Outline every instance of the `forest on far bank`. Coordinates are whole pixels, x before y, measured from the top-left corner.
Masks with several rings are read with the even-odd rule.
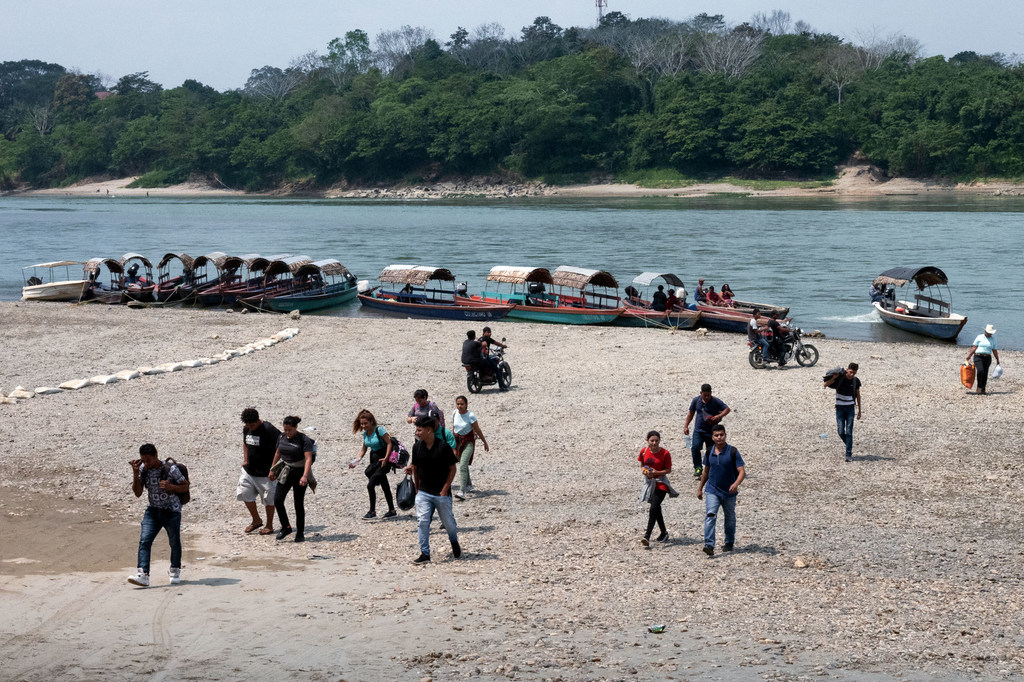
[[[0,188],[64,186],[95,175],[140,176],[140,186],[164,186],[201,176],[231,188],[258,190],[287,186],[315,189],[333,185],[411,182],[474,176],[541,180],[556,184],[628,177],[667,169],[687,177],[823,178],[856,152],[894,177],[1024,178],[1024,66],[1017,59],[972,53],[924,57],[916,40],[903,36],[869,36],[854,42],[820,32],[778,11],[729,26],[721,15],[699,15],[687,21],[632,19],[614,11],[593,28],[562,28],[543,16],[511,37],[497,24],[458,30],[441,40],[424,29],[406,26],[371,38],[357,28],[284,66],[255,67],[243,89],[219,92],[193,79],[167,90],[143,72],[123,75],[115,84],[54,64],[30,60],[0,62]]]

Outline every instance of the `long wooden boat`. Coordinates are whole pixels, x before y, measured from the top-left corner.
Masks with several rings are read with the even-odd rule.
[[[91,300],[108,304],[123,304],[131,301],[152,302],[155,287],[150,278],[139,277],[125,278],[125,264],[137,258],[148,264],[147,259],[137,254],[129,253],[120,259],[104,258],[93,258],[83,263],[83,272],[89,281],[89,286],[83,294],[82,300]],[[106,267],[109,277],[109,284],[104,284],[101,280],[102,269]],[[151,265],[149,272],[151,277]]]
[[[696,327],[701,317],[700,311],[686,308],[672,311],[653,309],[649,288],[657,281],[662,280],[670,287],[683,288],[683,281],[673,273],[645,272],[633,279],[631,286],[625,289],[627,296],[622,300],[625,309],[619,317],[614,320],[613,326],[665,328],[663,329],[692,329]],[[635,286],[645,287],[646,299]]]
[[[710,309],[691,304],[690,308],[700,312],[699,326],[712,330],[735,333],[746,333],[747,327],[752,316],[751,314],[733,312],[726,308],[711,306]]]
[[[512,303],[495,303],[456,298],[454,284],[455,278],[450,270],[428,266],[392,265],[383,270],[378,278],[381,286],[358,294],[361,305],[373,309],[410,316],[445,319],[480,321],[503,319],[513,308]],[[452,282],[452,288],[448,289],[435,283]],[[399,289],[394,286],[388,289],[382,288],[388,285],[404,285]]]
[[[873,306],[885,323],[902,330],[942,340],[954,341],[967,322],[967,316],[951,313],[951,297],[948,286],[948,278],[942,270],[934,266],[918,267],[899,267],[888,270],[874,279]],[[896,288],[906,287],[912,281],[917,289],[912,301],[897,299]],[[907,289],[906,299],[911,298]]]
[[[70,273],[71,266],[83,266],[80,261],[56,261],[28,266],[22,269],[25,276],[25,285],[22,290],[22,301],[51,301],[76,302],[80,300],[90,284],[88,279],[72,279]],[[65,280],[55,280],[55,273],[60,267],[64,269]],[[40,276],[40,269],[45,276]]]
[[[196,258],[194,264],[195,268],[205,267],[208,263],[213,264],[217,272],[217,277],[196,289],[193,296],[193,300],[201,305],[214,306],[225,304],[233,304],[237,296],[233,293],[229,296],[226,292],[239,283],[241,279],[240,272],[244,264],[243,258],[236,256],[230,256],[222,252],[213,252]]]
[[[158,264],[157,284],[153,294],[158,302],[184,301],[191,298],[194,293],[205,285],[207,276],[205,265],[209,261],[205,258],[200,266],[196,265],[196,259],[184,253],[166,253]],[[180,264],[180,274],[174,274],[171,269],[171,265],[175,260]]]
[[[618,289],[617,281],[605,271],[586,270],[564,266],[552,273],[544,268],[496,266],[488,274],[487,281],[495,285],[494,290],[485,290],[479,295],[457,297],[460,302],[510,304],[514,306],[508,314],[510,318],[561,324],[603,324],[612,322],[624,312],[618,297],[593,291],[594,287]],[[560,288],[557,293],[547,290],[548,286]],[[502,284],[510,285],[509,290],[503,290]],[[608,300],[614,300],[614,305],[607,305]]]
[[[312,262],[302,262],[300,258],[291,257],[273,261],[267,269],[266,277],[277,279],[267,287],[259,300],[245,299],[241,301],[256,305],[262,309],[284,312],[295,310],[312,311],[344,304],[354,299],[358,293],[356,279],[345,266],[335,259],[328,259]]]

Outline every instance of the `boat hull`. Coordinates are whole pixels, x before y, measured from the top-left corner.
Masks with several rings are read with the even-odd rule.
[[[612,322],[613,326],[632,327],[645,327],[671,329],[692,329],[696,327],[701,317],[700,311],[688,310],[675,312],[655,311],[643,309],[635,309],[627,307],[623,313]]]
[[[369,308],[403,315],[437,319],[481,321],[502,319],[508,315],[512,307],[511,305],[487,304],[476,303],[470,304],[463,303],[441,304],[409,303],[386,299],[381,299],[371,295],[359,294],[358,298],[361,304]]]
[[[356,298],[358,291],[354,285],[339,291],[321,290],[270,297],[265,300],[264,307],[279,312],[289,312],[293,310],[298,310],[304,312],[318,310],[342,305],[351,301]]]
[[[21,301],[29,301],[77,302],[81,300],[90,283],[88,280],[55,282],[23,287]]]
[[[751,316],[740,313],[725,313],[714,310],[708,310],[700,309],[701,317],[700,315],[699,325],[711,330],[735,333],[746,333]]]
[[[514,303],[508,315],[509,318],[525,320],[535,322],[563,324],[608,324],[617,319],[625,309],[621,308],[609,309],[525,305],[521,303]],[[503,304],[496,299],[486,298],[457,296],[456,301],[460,304],[492,305]]]
[[[892,326],[905,331],[947,341],[954,341],[968,320],[966,316],[951,314],[947,317],[925,317],[898,313],[885,309],[880,303],[874,302],[874,307],[884,322]]]

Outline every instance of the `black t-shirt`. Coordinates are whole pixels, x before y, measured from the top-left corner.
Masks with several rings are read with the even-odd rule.
[[[264,421],[251,433],[247,427],[243,426],[243,442],[246,447],[248,455],[248,464],[243,467],[250,476],[257,477],[268,477],[280,434],[280,431],[268,422]]]
[[[448,478],[451,466],[457,464],[457,460],[451,447],[444,439],[435,437],[433,446],[428,449],[423,441],[417,440],[413,446],[412,465],[416,467],[419,478],[419,489],[426,493],[433,495],[440,495]]]
[[[296,432],[295,436],[290,439],[282,433],[278,439],[277,446],[281,459],[290,464],[297,464],[305,461],[305,452],[311,452],[313,448],[313,443],[311,439],[302,432]]]
[[[461,360],[462,364],[467,365],[477,363],[482,360],[481,351],[481,342],[473,339],[466,339],[463,343]]]

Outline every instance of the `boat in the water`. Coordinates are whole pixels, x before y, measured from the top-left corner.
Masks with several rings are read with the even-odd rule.
[[[873,280],[872,302],[875,309],[885,323],[902,330],[943,340],[954,341],[967,321],[967,316],[951,313],[951,296],[948,285],[948,278],[942,270],[934,266],[918,267],[897,267],[884,272]],[[897,293],[897,288],[904,289],[901,299]],[[911,283],[916,287],[916,292],[906,286]]]
[[[153,267],[151,262],[139,253],[125,253],[121,258],[120,262],[123,272],[123,278],[120,284],[123,292],[122,302],[126,303],[130,301],[145,302],[155,301],[154,294],[156,283],[153,276]]]
[[[166,253],[157,265],[157,282],[154,294],[157,301],[164,302],[185,301],[189,300],[195,291],[205,285],[207,276],[205,266],[208,261],[204,260],[200,267],[196,267],[196,260],[187,254]],[[176,260],[178,266],[171,269]]]
[[[689,309],[700,312],[699,326],[712,330],[735,333],[746,333],[747,327],[752,316],[752,313],[737,312],[730,309],[717,306],[701,306],[697,304],[689,304]]]
[[[213,252],[195,258],[194,269],[204,268],[209,264],[213,265],[217,272],[217,276],[212,280],[208,280],[206,284],[197,287],[193,296],[193,300],[201,305],[208,306],[217,306],[223,304],[231,304],[235,302],[236,294],[227,295],[227,291],[239,285],[241,281],[240,272],[244,264],[243,258],[236,256],[230,256],[222,252]]]
[[[41,301],[76,302],[82,299],[85,292],[90,287],[90,282],[87,278],[77,279],[71,279],[71,266],[81,267],[83,263],[76,261],[55,261],[28,266],[22,269],[25,276],[25,285],[22,290],[22,301]],[[65,279],[61,280],[55,278],[62,268]]]
[[[261,307],[280,312],[288,312],[293,310],[308,311],[317,310],[342,305],[356,298],[358,292],[356,279],[348,269],[336,259],[327,259],[301,265],[292,275],[290,289],[265,296]]]
[[[600,324],[613,322],[623,311],[617,291],[618,285],[614,277],[604,271],[561,266],[553,273],[544,268],[496,266],[488,274],[487,281],[495,288],[483,291],[480,295],[459,297],[459,301],[514,304],[508,317],[532,321],[566,324]]]
[[[482,321],[503,319],[513,307],[511,303],[490,303],[461,298],[456,301],[455,278],[450,270],[443,268],[399,264],[389,266],[383,270],[378,278],[380,286],[360,292],[357,296],[364,307],[410,316],[433,318]],[[451,288],[444,287],[443,283],[451,283]]]
[[[91,300],[108,304],[121,304],[133,301],[142,302],[152,302],[155,285],[152,281],[151,265],[148,266],[147,275],[138,275],[140,266],[150,262],[139,254],[130,253],[124,255],[120,260],[109,258],[93,258],[83,263],[83,272],[90,284],[83,294],[82,300]],[[132,270],[132,274],[126,276],[125,265],[131,263],[127,266]],[[102,273],[106,269],[108,282],[103,281]]]
[[[644,272],[632,280],[631,285],[626,287],[623,302],[625,309],[612,323],[616,326],[664,328],[665,329],[692,329],[696,327],[701,317],[701,311],[683,307],[673,310],[666,310],[663,304],[653,302],[654,296],[650,290],[659,280],[664,283],[662,289],[666,286],[676,289],[684,289],[683,280],[673,273]]]

